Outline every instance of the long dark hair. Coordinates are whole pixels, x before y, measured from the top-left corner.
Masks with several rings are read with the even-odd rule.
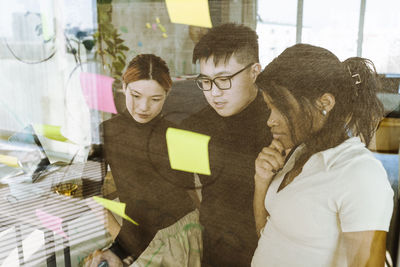
[[[256,81],[258,86],[287,120],[295,145],[302,143],[306,144],[305,152],[296,163],[294,170],[299,171],[310,156],[318,152],[337,146],[350,136],[358,136],[368,145],[372,138],[377,126],[383,115],[383,106],[375,94],[380,88],[380,82],[373,63],[368,59],[353,57],[342,62],[331,52],[323,48],[305,44],[297,44],[288,48],[276,58],[261,72]],[[316,109],[316,100],[325,93],[331,93],[335,98],[335,105],[330,111],[323,127],[316,133],[311,132],[313,121],[312,111]],[[300,140],[293,128],[294,120],[301,121],[302,131],[306,133],[304,140]],[[294,98],[302,111],[295,114],[292,107],[293,103],[288,100]]]

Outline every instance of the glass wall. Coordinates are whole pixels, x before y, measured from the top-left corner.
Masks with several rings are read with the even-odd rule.
[[[95,250],[110,245],[124,223],[132,223],[122,214],[106,212],[102,200],[91,198],[97,196],[118,202],[120,195],[113,177],[118,171],[111,172],[110,163],[105,161],[102,147],[104,139],[103,122],[127,115],[122,75],[133,58],[140,54],[155,54],[163,58],[169,68],[172,80],[172,88],[164,105],[162,117],[172,121],[174,125],[210,106],[194,80],[200,73],[200,63],[192,63],[193,49],[201,37],[208,32],[208,28],[172,22],[165,0],[40,0],[0,0],[0,109],[0,266],[71,266],[83,266],[85,258]],[[258,33],[260,62],[263,69],[285,49],[299,42],[308,43],[329,49],[342,60],[359,55],[372,60],[383,79],[384,89],[378,96],[382,101],[387,117],[381,124],[376,137],[369,148],[382,163],[389,177],[392,188],[398,187],[399,170],[400,102],[400,0],[321,1],[315,0],[214,0],[202,1],[207,7],[213,27],[229,22],[242,23]],[[394,261],[397,257],[398,239],[398,191],[395,190],[395,207],[387,247]],[[122,151],[121,155],[133,155],[151,161],[148,151],[152,144],[149,140],[138,143],[141,149],[139,154]],[[174,191],[163,188],[157,191],[154,183],[149,196],[177,195]],[[233,230],[220,244],[241,243]],[[240,188],[241,178],[236,185],[226,182],[227,189],[224,193]],[[134,159],[128,162],[125,158],[121,161],[127,170],[136,165]],[[120,137],[118,145],[123,148],[132,139]],[[125,206],[113,203],[114,210],[124,211]],[[197,183],[190,195],[202,193]],[[165,142],[166,135],[157,140],[156,148]],[[157,207],[150,207],[151,215],[157,215]],[[158,176],[166,177],[153,164]],[[154,137],[155,131],[150,130],[146,136]],[[231,216],[243,211],[232,209]],[[197,172],[194,177],[196,183],[200,182]],[[231,136],[227,135],[220,139],[230,140]],[[254,160],[248,166],[253,170]],[[253,202],[251,191],[248,201]]]

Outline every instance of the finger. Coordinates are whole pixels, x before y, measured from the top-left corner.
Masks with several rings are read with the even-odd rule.
[[[262,177],[268,177],[273,176],[274,173],[272,167],[270,166],[271,167],[265,166],[256,166],[255,170],[258,175]]]
[[[123,266],[123,264],[120,258],[110,250],[106,250],[102,255],[102,259],[107,261],[108,265],[111,267],[116,267]],[[133,264],[133,260],[132,258],[132,262]],[[128,264],[126,265],[131,265],[129,264]]]
[[[103,260],[102,255],[102,251],[98,250],[96,250],[96,251],[92,253],[92,257],[91,264],[88,266],[93,267],[97,267],[102,260]]]
[[[91,254],[85,258],[84,263],[84,267],[90,267],[92,259],[92,254]]]
[[[271,155],[278,158],[282,158],[282,156],[279,151],[276,150],[269,147],[265,147],[267,148],[263,148],[263,150],[259,153],[259,157],[264,157],[268,155]]]
[[[277,156],[268,154],[266,155],[262,155],[264,156],[260,159],[261,161],[261,165],[266,167],[266,166],[270,165],[272,167],[271,170],[275,170],[280,169],[282,165],[282,161],[276,158],[276,157]]]
[[[277,162],[278,162],[279,166],[278,168],[280,168],[283,166],[285,159],[281,154],[281,153],[274,149],[270,148],[265,148],[259,153],[258,158],[259,158],[266,161],[273,160]]]
[[[257,161],[255,168],[256,174],[260,176],[261,177],[273,177],[280,169],[273,166],[272,164],[263,162],[261,159],[258,163]]]
[[[273,139],[270,145],[270,147],[276,150],[282,155],[284,156],[285,155],[284,152],[285,154],[285,149],[283,145],[279,140],[275,139]]]

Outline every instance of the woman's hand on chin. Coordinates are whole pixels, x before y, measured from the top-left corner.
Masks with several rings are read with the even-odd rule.
[[[281,142],[274,138],[269,147],[264,147],[258,156],[255,162],[255,175],[254,180],[255,178],[256,185],[264,185],[268,186],[277,172],[283,168],[285,161],[286,153],[284,148]]]

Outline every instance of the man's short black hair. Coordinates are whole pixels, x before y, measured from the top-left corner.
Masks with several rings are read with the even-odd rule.
[[[193,63],[195,63],[199,60],[203,59],[207,59],[212,56],[215,65],[221,60],[228,61],[233,54],[238,62],[243,64],[255,62],[259,63],[258,51],[259,53],[258,42],[258,36],[256,32],[250,28],[241,24],[227,23],[211,29],[208,33],[204,35],[196,45],[193,54]]]

